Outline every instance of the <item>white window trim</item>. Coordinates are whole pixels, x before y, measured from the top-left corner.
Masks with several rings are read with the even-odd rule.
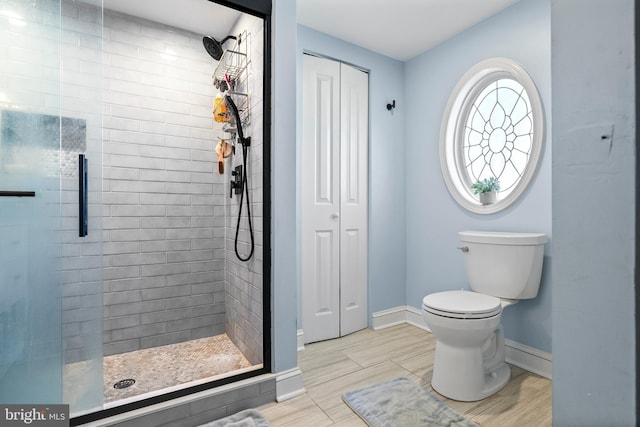
[[[492,214],[507,208],[515,202],[527,187],[538,168],[545,138],[544,113],[540,96],[533,80],[521,65],[509,59],[496,57],[484,60],[474,66],[465,73],[454,88],[446,106],[441,126],[440,137],[440,162],[445,183],[452,197],[465,209],[478,214]],[[459,149],[459,145],[464,137],[464,130],[469,111],[478,94],[489,84],[501,78],[509,78],[517,81],[525,88],[531,104],[533,119],[533,134],[531,154],[523,175],[509,195],[493,204],[483,205],[479,202],[466,181],[466,173]]]

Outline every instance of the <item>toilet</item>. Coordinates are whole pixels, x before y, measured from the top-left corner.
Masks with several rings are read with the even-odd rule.
[[[459,233],[465,265],[471,290],[456,290],[433,293],[423,297],[422,312],[427,325],[436,338],[435,358],[431,385],[435,391],[451,399],[462,401],[474,401],[481,400],[495,393],[507,384],[510,378],[510,368],[505,362],[503,333],[501,323],[501,316],[503,309],[519,300],[536,298],[540,285],[546,235],[541,233],[522,233],[466,231]]]

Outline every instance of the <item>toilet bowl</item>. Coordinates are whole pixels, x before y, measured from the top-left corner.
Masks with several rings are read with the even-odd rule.
[[[428,295],[423,300],[423,315],[437,341],[436,348],[432,386],[439,393],[454,400],[473,401],[484,399],[501,389],[510,380],[510,370],[504,360],[504,344],[501,326],[502,302],[498,298],[466,291],[449,291]],[[445,307],[439,299],[445,296],[451,303]],[[452,311],[452,304],[459,304],[457,311]]]
[[[434,390],[451,399],[463,401],[474,401],[481,400],[495,393],[507,384],[510,378],[510,367],[505,363],[503,334],[501,319],[503,309],[523,298],[534,298],[537,294],[540,282],[546,235],[535,233],[505,233],[461,232],[462,251],[465,257],[465,263],[472,291],[459,290],[439,292],[425,296],[422,302],[423,317],[436,339],[436,347],[432,383]]]

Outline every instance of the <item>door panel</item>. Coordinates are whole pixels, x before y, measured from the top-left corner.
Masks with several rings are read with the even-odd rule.
[[[313,112],[316,122],[314,132],[313,142],[315,147],[315,171],[316,175],[315,180],[316,184],[315,201],[316,204],[327,204],[333,207],[338,202],[335,198],[337,187],[333,171],[334,155],[336,152],[334,146],[336,142],[333,118],[335,111],[335,76],[318,73],[315,83],[317,93],[316,98],[317,103],[315,111]],[[335,70],[326,70],[332,72]]]
[[[60,5],[58,1],[22,2],[0,0],[0,9],[8,16],[16,17],[14,21],[2,19],[0,26],[0,168],[0,259],[0,401],[4,404],[47,403],[62,403],[62,331],[61,327],[62,293],[60,278],[60,179],[58,174],[60,150],[60,105],[61,51]],[[26,197],[12,196],[18,191],[34,193]],[[31,78],[31,70],[39,70],[38,78]]]
[[[86,256],[90,238],[95,248],[102,235],[101,225],[102,93],[102,0],[86,0],[79,2],[52,0],[24,1],[0,0],[0,9],[13,20],[0,20],[0,190],[0,402],[7,404],[69,404],[71,413],[102,407],[103,389],[102,366],[102,259],[98,256]],[[86,153],[90,160],[89,195],[89,237],[79,238],[78,153]],[[18,197],[11,196],[20,191],[31,195]],[[68,369],[77,363],[86,369]],[[80,6],[82,19],[78,19]]]
[[[339,165],[339,85],[340,69],[338,63],[304,55],[303,63],[304,68],[303,87],[303,122],[302,157],[302,280],[304,289],[302,297],[302,308],[305,339],[308,342],[331,338],[339,334],[340,311],[339,302],[339,224],[339,179],[335,165]]]
[[[341,292],[341,336],[367,327],[367,259],[368,165],[368,74],[347,65],[341,63],[341,137],[340,141],[341,153],[340,171],[341,177],[341,212],[340,216],[341,254],[340,272]]]
[[[303,95],[301,211],[302,221],[302,315],[305,343],[341,336],[367,327],[367,250],[368,110],[368,77],[366,73],[332,60],[303,55]]]

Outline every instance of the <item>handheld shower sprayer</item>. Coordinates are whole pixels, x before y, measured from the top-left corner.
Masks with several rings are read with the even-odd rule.
[[[245,138],[244,136],[241,119],[239,114],[239,110],[230,95],[225,95],[225,101],[232,115],[236,125],[237,133],[239,142],[244,146],[242,147],[250,145],[251,138]]]
[[[236,228],[234,247],[237,258],[244,262],[249,260],[253,255],[255,247],[251,213],[250,209],[248,177],[247,168],[248,147],[250,146],[251,138],[245,138],[240,117],[237,106],[229,95],[225,95],[225,101],[229,110],[230,110],[236,125],[238,140],[242,148],[243,168],[237,168],[237,172],[241,177],[236,176],[236,181],[235,188],[239,188],[240,192],[240,198]],[[241,217],[244,203],[246,199],[247,216],[249,229],[250,245],[250,252],[245,258],[239,253],[238,246],[238,241]]]

